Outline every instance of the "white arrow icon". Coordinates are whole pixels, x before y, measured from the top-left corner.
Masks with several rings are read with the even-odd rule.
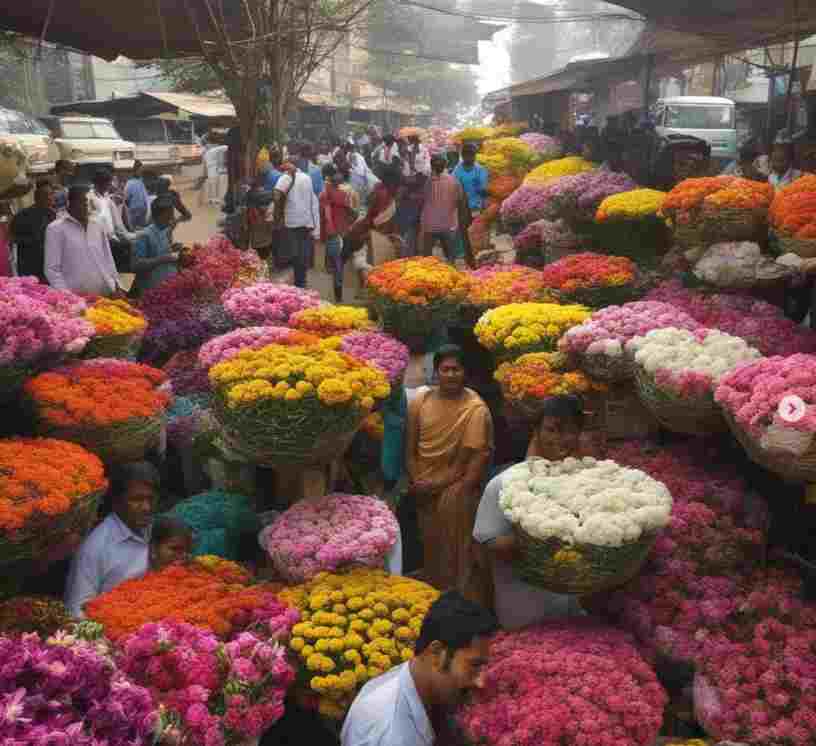
[[[806,404],[801,398],[795,395],[790,395],[784,397],[780,402],[777,410],[779,415],[785,422],[792,423],[798,422],[805,416],[806,410]]]

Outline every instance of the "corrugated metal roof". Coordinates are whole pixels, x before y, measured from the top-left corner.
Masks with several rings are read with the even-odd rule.
[[[183,93],[144,92],[143,95],[148,96],[195,116],[200,116],[210,118],[236,118],[236,111],[232,103],[224,97],[208,97]]]

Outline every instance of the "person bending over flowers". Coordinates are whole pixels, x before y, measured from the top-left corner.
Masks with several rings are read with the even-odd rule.
[[[366,683],[353,702],[345,721],[341,735],[341,746],[453,746],[458,739],[450,720],[451,709],[458,705],[469,692],[484,685],[483,674],[489,661],[490,638],[497,630],[497,621],[491,613],[455,592],[449,592],[440,597],[431,607],[424,619],[415,647],[415,658]]]
[[[67,583],[65,603],[72,616],[82,619],[84,604],[126,580],[141,576],[148,570],[150,530],[159,494],[160,479],[157,469],[146,461],[120,466],[111,477],[111,493],[113,500],[113,511],[88,536],[80,547],[72,562]]]
[[[512,526],[499,505],[499,497],[504,484],[501,472],[489,482],[479,503],[472,537],[481,545],[486,546],[491,557],[492,565],[495,609],[501,626],[507,630],[514,630],[537,622],[547,617],[580,615],[582,612],[575,597],[552,593],[529,584],[516,577],[513,565],[518,549]],[[580,398],[573,396],[557,396],[548,401],[529,445],[527,458],[539,457],[555,460],[577,455],[583,426],[583,412]]]
[[[150,570],[160,570],[171,564],[187,562],[192,556],[194,537],[192,529],[182,521],[168,516],[159,516],[154,521],[151,528],[149,554]]]
[[[409,498],[415,503],[424,552],[424,577],[431,585],[442,590],[454,588],[464,592],[473,572],[474,562],[471,537],[478,499],[494,447],[492,419],[487,405],[475,392],[465,387],[464,355],[460,347],[444,344],[434,355],[434,368],[439,380],[439,385],[419,392],[409,405],[406,428],[406,468],[410,479]]]

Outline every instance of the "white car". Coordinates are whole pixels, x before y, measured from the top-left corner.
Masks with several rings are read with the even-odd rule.
[[[76,116],[52,116],[42,118],[51,130],[60,152],[60,157],[73,163],[76,168],[82,170],[102,167],[106,167],[116,171],[131,171],[134,165],[135,155],[135,143],[123,140],[110,120],[103,118]]]
[[[16,111],[0,107],[0,145],[6,143],[20,145],[27,157],[29,174],[38,176],[50,173],[54,170],[56,160],[60,157],[58,149],[48,129],[35,118]]]

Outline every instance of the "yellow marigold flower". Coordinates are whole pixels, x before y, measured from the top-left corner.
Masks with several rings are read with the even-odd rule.
[[[291,649],[295,652],[300,652],[305,645],[305,640],[301,637],[297,636],[290,639],[289,645]]]

